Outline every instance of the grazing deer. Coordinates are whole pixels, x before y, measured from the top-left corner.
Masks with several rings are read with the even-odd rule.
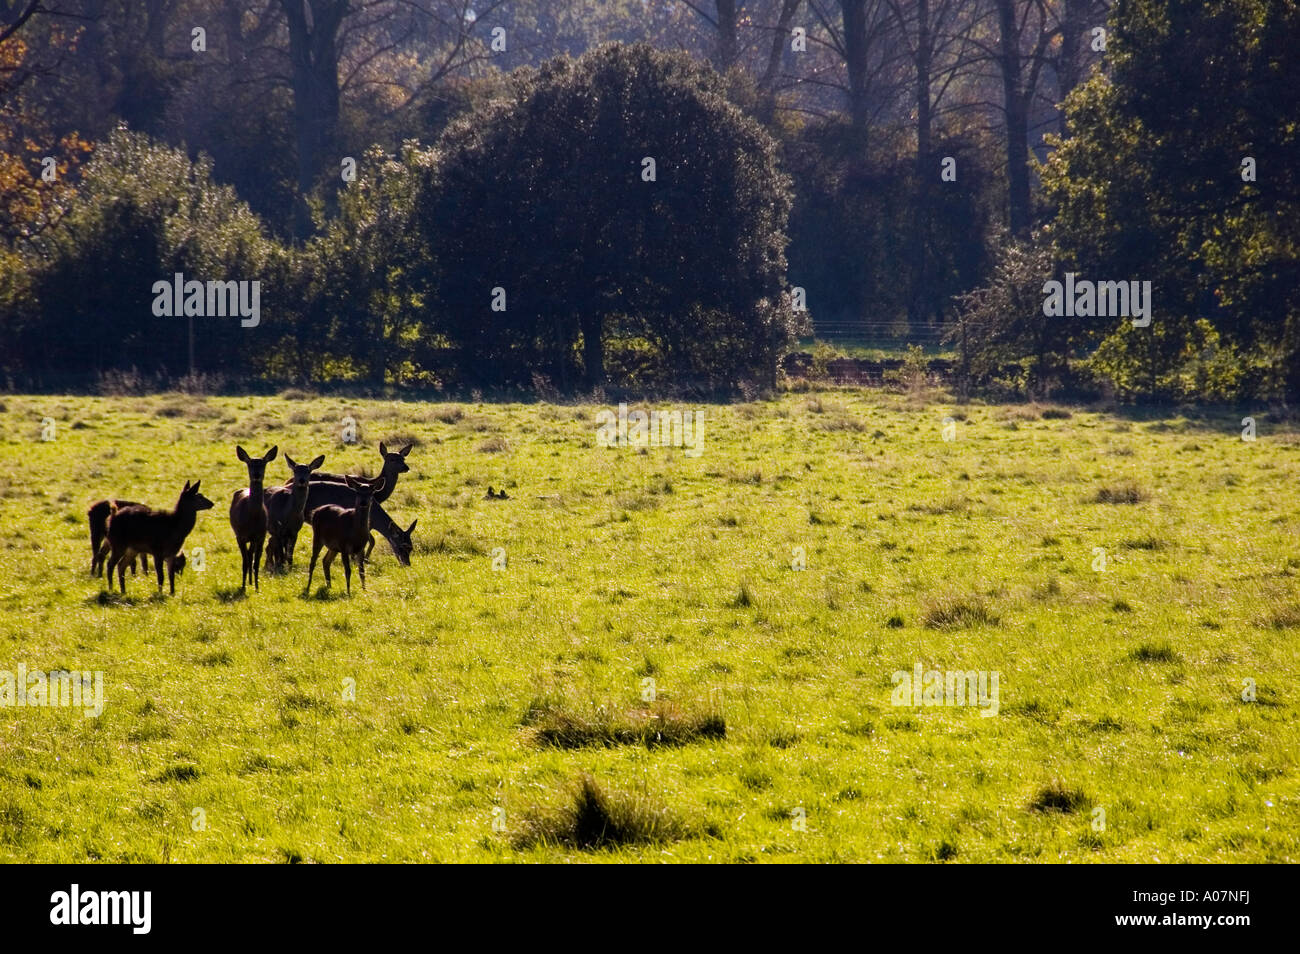
[[[112,550],[105,573],[111,590],[113,571],[117,569],[120,590],[125,593],[125,561],[140,553],[147,553],[153,558],[159,590],[162,590],[164,565],[167,566],[170,592],[173,596],[175,576],[185,566],[180,554],[186,538],[195,525],[197,512],[212,508],[215,504],[199,492],[200,481],[187,482],[173,511],[155,510],[141,506],[125,507],[114,512],[108,523],[107,535]]]
[[[267,489],[265,501],[268,518],[268,541],[266,553],[266,567],[292,566],[293,555],[298,535],[306,517],[305,510],[312,472],[324,464],[324,455],[319,456],[307,465],[296,464],[286,452],[285,458],[292,472],[289,485]]]
[[[91,574],[97,577],[102,574],[105,561],[109,554],[110,549],[107,539],[107,526],[114,511],[127,507],[137,507],[142,505],[132,501],[111,498],[97,501],[87,511],[92,551]],[[147,554],[141,553],[139,557],[140,567],[144,573],[149,571]],[[133,558],[130,562],[132,574],[136,574],[136,562]]]
[[[237,446],[237,457],[248,466],[249,486],[238,491],[233,495],[229,513],[230,523],[236,537],[242,558],[241,590],[246,589],[247,580],[254,580],[255,590],[260,588],[260,564],[268,527],[268,516],[264,498],[264,479],[266,465],[276,457],[278,449],[275,445],[261,458],[250,457],[241,446]]]
[[[365,588],[365,549],[369,540],[371,512],[374,496],[383,490],[386,479],[382,476],[369,481],[348,478],[346,484],[355,494],[355,505],[350,509],[335,505],[320,506],[312,513],[313,547],[306,592],[310,594],[311,582],[321,548],[328,549],[323,564],[326,586],[330,585],[330,565],[336,553],[342,556],[348,592],[350,596],[351,558],[356,557],[362,590]]]
[[[385,478],[384,490],[374,496],[375,502],[382,503],[387,500],[395,488],[398,474],[409,472],[410,469],[405,460],[414,445],[409,445],[398,452],[390,452],[382,441],[379,448],[383,463],[379,476]],[[313,483],[326,483],[345,485],[348,476],[329,473],[313,473],[311,479]],[[289,486],[292,481],[287,481],[285,486]]]
[[[413,550],[412,534],[419,519],[414,520],[406,530],[401,529],[378,504],[373,504],[371,516],[371,526],[385,538],[399,561],[404,566],[410,566],[410,557]],[[373,531],[369,534],[365,556],[368,561],[375,544],[375,536]]]
[[[415,526],[416,520],[404,532],[376,501],[371,510],[371,528],[386,539],[392,551],[402,565],[409,566],[413,547],[410,536]],[[321,507],[330,505],[348,508],[355,503],[355,494],[345,483],[317,482],[314,474],[304,508],[305,522],[309,522],[313,513]]]

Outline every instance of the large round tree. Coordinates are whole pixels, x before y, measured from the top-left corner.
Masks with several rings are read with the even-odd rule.
[[[662,53],[646,45],[614,45],[513,76],[507,96],[476,109],[452,125],[439,142],[437,168],[420,201],[416,221],[432,245],[437,266],[435,308],[469,382],[486,385],[529,383],[539,373],[563,390],[606,384],[724,387],[746,380],[770,381],[795,324],[785,296],[785,231],[791,200],[790,180],[778,168],[774,141],[726,99],[717,76],[682,55]]]

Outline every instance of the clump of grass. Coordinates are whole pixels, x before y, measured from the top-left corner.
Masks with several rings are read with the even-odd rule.
[[[565,803],[551,810],[538,809],[525,813],[519,830],[512,839],[515,848],[525,849],[540,845],[560,845],[587,851],[625,846],[666,843],[689,836],[688,827],[668,809],[644,794],[608,792],[589,774],[582,774],[572,786]]]
[[[465,415],[464,411],[460,406],[454,405],[436,408],[432,413],[432,417],[436,420],[446,424],[453,424],[457,423],[463,419]]]
[[[609,706],[599,708],[589,716],[574,712],[553,701],[544,701],[531,707],[522,721],[530,728],[531,741],[538,746],[572,749],[596,746],[607,747],[638,744],[647,748],[676,747],[726,737],[726,722],[722,714],[711,711],[686,711],[664,701],[628,711],[619,711]]]
[[[197,766],[186,764],[177,764],[170,766],[156,777],[154,781],[163,782],[188,782],[196,780],[200,774]]]
[[[923,608],[922,621],[926,627],[937,629],[965,628],[982,625],[997,625],[999,620],[983,597],[976,595],[965,596],[947,595],[929,600]]]
[[[1165,541],[1151,534],[1125,541],[1122,546],[1127,549],[1155,551],[1164,549],[1166,545]]]
[[[746,608],[753,607],[757,602],[757,598],[747,580],[742,580],[738,592],[728,605],[732,608]]]
[[[1162,642],[1144,642],[1130,653],[1130,658],[1138,662],[1174,662],[1178,661],[1178,655],[1169,643],[1161,641]]]
[[[1134,482],[1106,486],[1099,488],[1094,497],[1093,502],[1103,504],[1138,504],[1147,499],[1149,495]]]
[[[419,447],[423,443],[419,437],[409,432],[402,431],[400,432],[391,432],[382,438],[382,442],[387,444],[391,452],[395,448],[403,448],[407,446]]]
[[[1070,787],[1061,780],[1056,779],[1040,789],[1029,804],[1029,809],[1035,812],[1073,814],[1086,809],[1091,806],[1091,800],[1082,790]]]
[[[965,496],[955,495],[943,500],[924,504],[913,504],[908,507],[908,511],[924,513],[931,515],[943,515],[969,512],[971,504]]]
[[[1117,599],[1113,601],[1111,608],[1114,612],[1119,612],[1128,613],[1133,611],[1132,607],[1125,599]]]
[[[316,399],[317,395],[309,391],[298,388],[290,388],[281,392],[278,396],[281,400],[290,401],[304,401]]]
[[[498,436],[494,436],[480,443],[477,448],[478,452],[483,453],[499,453],[509,451],[509,443],[505,438]]]
[[[892,629],[903,628],[905,624],[904,618],[899,614],[893,614],[885,622],[886,627]]]
[[[1045,420],[1058,419],[1069,419],[1073,416],[1071,411],[1067,409],[1059,407],[1045,407],[1041,413],[1041,418]]]
[[[1288,629],[1300,627],[1300,603],[1293,602],[1273,603],[1260,619],[1261,624],[1276,629]]]

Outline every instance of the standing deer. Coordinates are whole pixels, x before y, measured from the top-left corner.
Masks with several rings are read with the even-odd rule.
[[[125,508],[143,506],[136,502],[111,498],[97,501],[87,511],[92,551],[92,561],[91,570],[92,576],[100,576],[111,548],[107,540],[107,529],[110,517],[117,510]],[[149,568],[147,554],[139,553],[140,570],[147,573]],[[136,562],[133,558],[130,562],[132,574],[136,574]]]
[[[266,493],[265,501],[268,518],[268,543],[266,553],[266,565],[268,569],[292,564],[297,537],[305,519],[305,509],[312,472],[324,464],[324,455],[319,456],[307,465],[296,464],[286,452],[285,459],[293,473],[287,486],[270,488]]]
[[[410,469],[405,460],[414,445],[409,445],[398,452],[390,452],[382,441],[379,448],[383,463],[379,476],[385,478],[384,490],[373,497],[378,504],[387,500],[395,488],[398,474],[409,472]],[[342,485],[346,483],[348,476],[329,473],[314,473],[311,478],[313,483],[328,483]],[[287,481],[285,486],[289,486],[292,481]]]
[[[274,446],[261,458],[251,458],[241,446],[237,446],[237,457],[248,466],[249,487],[236,491],[232,498],[229,516],[242,556],[241,590],[245,590],[247,581],[253,580],[256,590],[260,588],[260,564],[268,526],[268,517],[264,497],[264,478],[266,465],[277,456],[278,447]]]
[[[350,596],[351,558],[356,557],[362,589],[365,589],[365,548],[369,541],[371,509],[375,495],[383,490],[386,480],[382,476],[368,481],[347,477],[347,486],[356,494],[355,506],[349,509],[334,505],[319,506],[311,515],[313,534],[313,547],[306,593],[310,593],[311,582],[320,550],[326,547],[327,551],[323,564],[326,586],[330,586],[330,565],[336,553],[342,556],[348,592]]]
[[[125,593],[125,561],[133,560],[135,554],[146,553],[153,557],[160,592],[163,584],[163,567],[167,566],[170,592],[173,596],[175,576],[184,565],[181,551],[186,538],[195,525],[197,512],[212,508],[215,504],[199,492],[200,481],[187,482],[173,511],[154,510],[141,506],[125,507],[114,512],[108,523],[107,534],[111,549],[105,577],[111,590],[113,571],[117,569],[120,590]]]
[[[411,536],[417,521],[404,530],[390,517],[380,505],[376,497],[371,510],[371,528],[385,538],[394,554],[402,565],[409,566],[413,547]],[[313,475],[304,509],[304,522],[310,522],[311,516],[319,507],[331,505],[346,508],[353,506],[356,494],[344,483],[334,483],[326,481],[317,481]]]

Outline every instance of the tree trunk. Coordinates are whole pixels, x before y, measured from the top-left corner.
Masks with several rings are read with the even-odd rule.
[[[863,138],[869,121],[868,98],[868,29],[866,0],[840,0],[843,18],[845,55],[849,86],[850,116],[853,129]]]
[[[1023,60],[1020,50],[1020,35],[1016,28],[1016,0],[997,0],[999,24],[999,66],[1003,83],[1006,139],[1005,144],[1008,184],[1008,212],[1009,226],[1013,235],[1022,236],[1028,233],[1030,225],[1030,195],[1028,135],[1028,98],[1023,86]]]
[[[724,72],[735,64],[738,54],[737,23],[737,0],[716,0],[718,35],[717,67],[719,72]]]
[[[606,380],[603,359],[603,318],[593,310],[589,310],[582,318],[583,351],[586,386],[593,389],[603,386]]]
[[[928,0],[916,0],[917,36],[915,55],[917,123],[916,186],[917,191],[913,205],[911,256],[911,292],[908,305],[909,327],[915,331],[927,309],[924,301],[927,289],[927,242],[932,181],[937,171],[932,167],[931,156],[932,115],[931,82],[932,41],[930,29]]]
[[[288,20],[294,101],[295,136],[297,151],[299,194],[295,217],[295,229],[300,239],[310,233],[311,225],[306,199],[323,167],[328,153],[333,145],[339,114],[338,58],[337,37],[343,19],[348,12],[348,0],[280,0]]]

